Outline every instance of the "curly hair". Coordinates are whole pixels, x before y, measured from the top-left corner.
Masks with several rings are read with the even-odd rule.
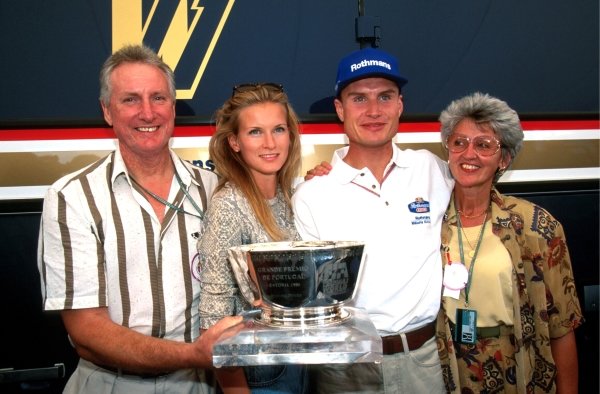
[[[458,123],[466,118],[473,120],[477,124],[484,124],[490,127],[500,141],[502,153],[503,157],[507,158],[509,163],[513,163],[512,162],[522,147],[524,136],[523,130],[517,112],[509,107],[507,103],[499,99],[484,93],[477,92],[453,101],[449,105],[440,115],[439,120],[441,124],[441,139],[443,144],[453,132]],[[494,179],[496,182],[502,174],[498,173]]]

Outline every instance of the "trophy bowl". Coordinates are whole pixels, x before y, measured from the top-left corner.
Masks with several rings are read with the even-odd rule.
[[[292,241],[286,242],[260,243],[243,245],[229,249],[229,260],[241,292],[245,299],[251,304],[259,307],[260,316],[255,319],[259,323],[274,327],[284,326],[289,327],[322,326],[339,324],[349,317],[343,306],[353,299],[360,276],[364,253],[364,243],[355,241]]]

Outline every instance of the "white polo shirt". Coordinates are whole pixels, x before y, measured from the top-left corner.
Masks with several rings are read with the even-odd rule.
[[[442,219],[447,207],[454,183],[445,162],[426,150],[400,150],[394,143],[392,159],[386,169],[386,176],[381,186],[368,168],[356,169],[346,164],[342,159],[346,155],[348,147],[336,151],[332,160],[333,170],[326,176],[316,177],[299,185],[293,197],[293,203],[296,227],[304,240],[356,240],[366,242],[366,255],[354,305],[366,309],[377,330],[383,335],[414,330],[435,319],[440,305],[442,278],[442,265],[440,251],[440,235]]]

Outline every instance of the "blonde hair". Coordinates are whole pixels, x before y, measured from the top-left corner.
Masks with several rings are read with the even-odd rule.
[[[277,174],[277,182],[283,193],[286,204],[290,207],[287,211],[291,214],[291,198],[294,179],[299,172],[301,163],[301,153],[299,127],[299,122],[296,114],[290,104],[287,96],[281,88],[274,88],[272,84],[262,85],[258,84],[252,89],[236,91],[223,105],[216,113],[216,130],[209,143],[209,154],[215,165],[215,169],[221,177],[216,190],[220,190],[226,182],[230,182],[236,185],[247,199],[257,218],[273,241],[282,241],[286,236],[278,226],[267,201],[260,191],[247,165],[242,158],[241,154],[233,151],[230,146],[228,140],[231,135],[237,135],[239,126],[239,115],[242,109],[257,104],[268,102],[284,105],[287,115],[287,124],[290,136],[290,143],[287,160]]]

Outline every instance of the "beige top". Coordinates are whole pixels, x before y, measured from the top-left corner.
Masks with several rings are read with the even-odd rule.
[[[498,237],[492,233],[492,227],[489,222],[485,227],[482,241],[475,261],[469,293],[469,309],[477,310],[477,327],[493,327],[501,324],[513,326],[513,304],[511,275],[512,267],[510,256]],[[473,227],[462,228],[462,239],[466,268],[470,269],[472,256],[476,246],[482,225]],[[465,288],[460,293],[460,299],[446,297],[446,308],[449,319],[455,323],[456,308],[465,308]],[[460,252],[457,231],[454,231],[450,244],[450,257],[453,262],[460,261]]]

